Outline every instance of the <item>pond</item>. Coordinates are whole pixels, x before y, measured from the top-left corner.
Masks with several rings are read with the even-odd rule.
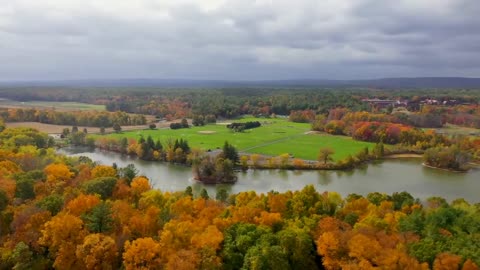
[[[115,163],[120,167],[124,167],[130,164],[134,164],[140,174],[148,177],[154,187],[163,191],[183,191],[188,186],[192,186],[194,193],[199,193],[202,188],[206,188],[210,196],[214,196],[219,187],[225,188],[230,194],[253,190],[259,193],[265,193],[272,190],[283,192],[290,190],[299,190],[308,185],[314,185],[318,192],[327,191],[335,191],[344,196],[353,193],[364,195],[376,191],[389,194],[396,192],[407,191],[415,197],[423,199],[433,196],[440,196],[450,201],[457,198],[463,198],[473,203],[480,202],[479,196],[480,192],[480,169],[474,169],[467,173],[457,173],[423,167],[420,159],[402,159],[388,160],[369,164],[351,171],[296,171],[274,170],[249,170],[245,172],[238,172],[238,180],[235,184],[223,185],[204,185],[192,179],[191,167],[189,167],[157,162],[146,161],[112,152],[79,147],[60,148],[59,153],[71,156],[85,156],[102,164],[109,165]]]

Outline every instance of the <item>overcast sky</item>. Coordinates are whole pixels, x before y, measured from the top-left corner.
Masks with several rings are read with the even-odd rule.
[[[2,0],[0,7],[0,80],[66,79],[87,78],[182,78],[205,79],[278,79],[301,78],[328,79],[354,79],[411,76],[457,76],[480,77],[480,0],[242,0]]]

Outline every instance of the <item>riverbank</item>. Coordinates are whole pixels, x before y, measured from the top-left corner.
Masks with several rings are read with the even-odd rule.
[[[372,162],[365,166],[360,166],[353,170],[279,170],[273,169],[240,171],[236,173],[238,179],[236,183],[232,184],[206,185],[193,179],[191,168],[168,163],[144,161],[134,157],[108,151],[95,150],[84,147],[59,148],[59,153],[74,157],[85,156],[100,164],[109,165],[115,164],[120,168],[133,163],[138,170],[140,175],[144,175],[149,178],[153,187],[160,190],[169,192],[184,191],[187,186],[192,186],[194,192],[200,192],[204,187],[210,196],[215,196],[217,190],[221,188],[226,189],[229,194],[252,190],[258,193],[266,193],[272,190],[280,192],[300,190],[306,185],[314,185],[318,191],[334,191],[345,196],[352,193],[366,195],[371,192],[389,193],[406,191],[421,199],[426,199],[432,196],[441,196],[450,201],[461,197],[472,202],[478,202],[478,190],[480,190],[480,170],[473,170],[468,173],[462,174],[439,170],[426,169],[418,158],[412,158],[386,159],[382,161]]]
[[[387,159],[395,159],[412,158],[421,158],[424,156],[420,154],[409,153],[405,153],[407,154],[398,154],[386,155],[382,158]]]
[[[405,159],[415,159],[422,158],[422,154],[412,153],[400,153],[396,152],[392,154],[387,153],[383,156],[379,157],[369,154],[364,154],[360,153],[356,155],[341,161],[324,163],[319,161],[307,160],[297,158],[278,156],[272,156],[260,154],[241,153],[241,160],[235,167],[235,169],[244,171],[249,169],[256,170],[272,170],[307,171],[348,171],[360,166],[367,165],[371,163],[384,160]],[[123,153],[117,149],[111,149],[99,147],[94,148],[100,150],[138,158],[140,159],[135,153],[131,154]],[[179,163],[162,160],[150,159],[152,160],[144,160],[150,162],[173,164],[188,167],[192,167],[187,160],[185,163]],[[204,153],[204,154],[213,158],[221,152],[219,149]]]
[[[437,167],[429,165],[423,162],[422,165],[422,166],[433,169],[446,171],[456,173],[466,173],[470,170],[456,170],[444,168]]]

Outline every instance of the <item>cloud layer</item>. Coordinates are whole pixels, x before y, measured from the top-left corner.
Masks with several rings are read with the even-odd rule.
[[[268,79],[307,78],[350,79],[407,76],[465,76],[480,77],[480,3],[476,0],[288,0],[65,0],[10,0],[0,6],[0,80],[17,79],[122,78],[139,78]]]

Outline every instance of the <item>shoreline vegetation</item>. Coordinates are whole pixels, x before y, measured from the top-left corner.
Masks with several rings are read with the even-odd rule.
[[[422,166],[433,169],[446,171],[450,172],[459,173],[466,173],[468,172],[470,168],[465,170],[457,170],[445,168],[437,167],[429,165],[424,162],[423,161]]]
[[[260,170],[278,169],[281,170],[334,170],[345,171],[355,169],[356,167],[376,161],[390,159],[417,158],[425,158],[425,151],[404,149],[394,146],[386,147],[381,143],[377,143],[372,151],[367,148],[354,155],[349,155],[345,159],[334,162],[327,156],[328,162],[308,160],[293,158],[287,153],[277,156],[273,156],[254,154],[243,154],[238,156],[238,160],[229,166],[228,171],[242,170],[245,171],[249,169]],[[156,160],[162,162],[168,162],[180,165],[185,165],[191,167],[194,174],[194,179],[203,183],[209,184],[232,183],[237,182],[232,175],[230,179],[225,180],[224,178],[213,175],[214,171],[219,168],[213,165],[211,171],[207,176],[200,176],[199,172],[195,169],[196,163],[187,156],[182,162],[178,162],[165,160]],[[455,169],[436,166],[423,162],[422,166],[454,172],[468,172],[472,166],[462,166],[462,169]],[[218,151],[205,153],[200,150],[196,149],[197,158],[207,157],[215,159],[218,156],[222,157],[222,152]],[[95,145],[95,148],[125,154],[132,156],[136,156],[141,159],[136,152],[126,153],[116,150],[102,148]]]
[[[203,155],[206,153],[197,152],[196,160],[192,160],[191,156],[184,163],[156,160],[145,160],[155,162],[171,163],[176,165],[185,166],[192,168],[193,179],[204,184],[212,185],[219,184],[234,184],[237,180],[235,173],[239,171],[254,170],[325,170],[348,171],[364,165],[367,165],[372,162],[390,159],[423,158],[422,154],[413,152],[406,150],[401,151],[397,149],[394,151],[383,149],[383,155],[379,156],[371,155],[366,148],[363,153],[361,152],[354,156],[350,156],[344,160],[333,163],[333,162],[324,163],[320,161],[303,160],[288,158],[284,155],[282,160],[282,156],[276,157],[269,157],[256,154],[239,155],[237,163],[233,164],[229,158],[230,163],[224,164],[225,159],[223,152],[208,153],[208,155]],[[201,163],[206,160],[210,163],[208,172],[204,169],[200,172],[198,168]],[[140,158],[135,154],[122,153],[118,151],[94,147],[103,151],[112,152]],[[382,149],[383,145],[379,144],[377,148]],[[423,166],[434,168],[422,163]],[[449,171],[447,168],[442,170]],[[220,166],[217,161],[220,160]],[[217,170],[221,170],[220,174]]]

